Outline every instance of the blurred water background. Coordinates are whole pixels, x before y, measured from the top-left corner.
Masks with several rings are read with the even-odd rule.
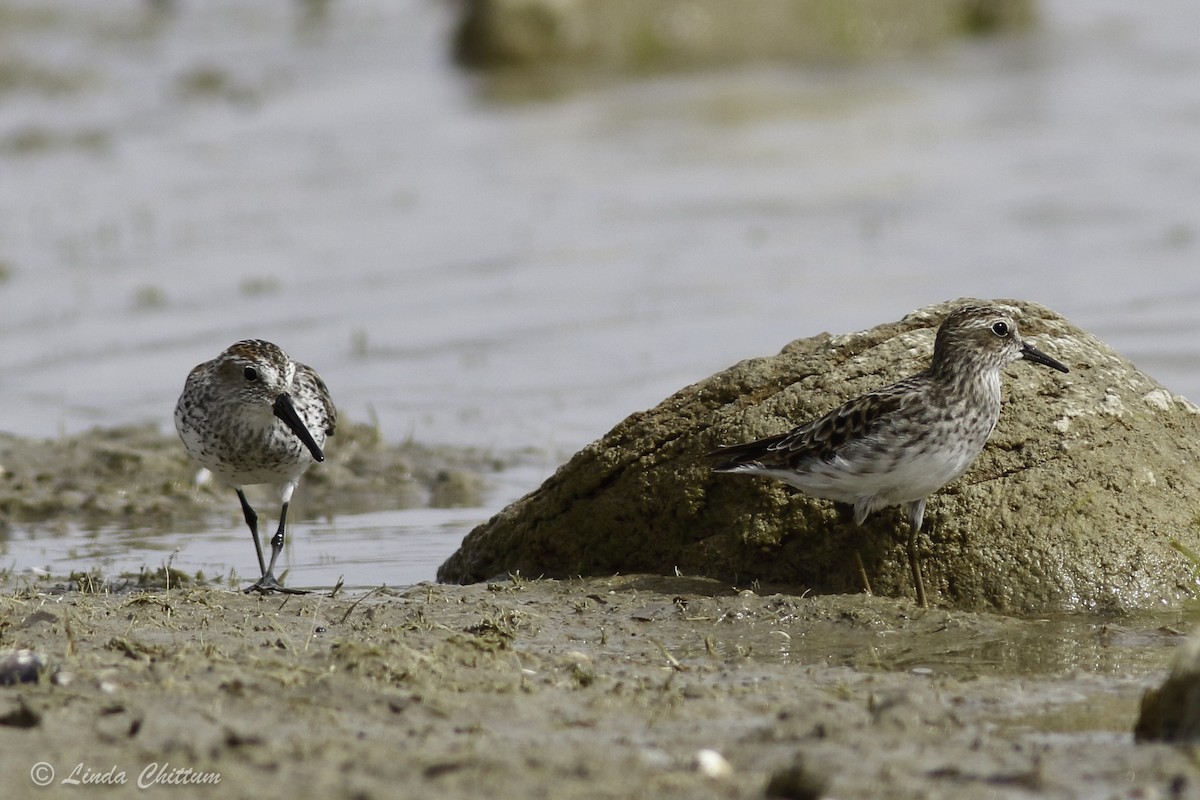
[[[492,482],[484,508],[376,513],[296,525],[287,555],[295,584],[397,585],[430,578],[468,529],[538,483],[561,461],[626,415],[743,358],[775,352],[794,337],[867,328],[933,302],[962,296],[1015,297],[1041,302],[1090,329],[1173,390],[1200,400],[1200,47],[1200,5],[1180,0],[1135,4],[1105,0],[1045,0],[1029,33],[951,42],[914,55],[853,64],[768,64],[642,76],[511,101],[498,97],[448,55],[456,5],[434,0],[340,0],[328,2],[5,0],[0,20],[0,428],[36,438],[149,420],[172,432],[171,410],[188,370],[241,337],[269,338],[322,373],[346,419],[377,421],[386,438],[525,455]],[[175,552],[176,567],[248,574],[254,557],[231,492],[229,525],[207,533],[72,530],[49,537],[12,531],[0,551],[1,567],[155,566]]]

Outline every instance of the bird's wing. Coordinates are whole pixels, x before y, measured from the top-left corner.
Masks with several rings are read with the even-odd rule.
[[[309,384],[309,392],[320,398],[325,411],[325,423],[324,428],[326,436],[333,436],[335,432],[337,416],[337,411],[327,387],[323,380],[316,371],[304,364],[297,364],[297,379]]]
[[[849,401],[818,418],[782,434],[751,442],[724,447],[712,452],[711,456],[721,460],[713,468],[717,471],[725,471],[745,466],[782,467],[813,459],[828,461],[834,458],[844,446],[868,436],[904,405],[913,390],[909,379],[887,388],[866,394]]]

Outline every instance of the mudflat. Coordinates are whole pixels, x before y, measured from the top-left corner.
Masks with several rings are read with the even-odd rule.
[[[95,585],[9,578],[0,602],[0,649],[28,648],[46,659],[37,681],[0,686],[0,769],[6,798],[49,796],[38,783],[77,788],[102,783],[104,796],[274,797],[836,798],[1177,797],[1198,791],[1200,771],[1184,750],[1165,745],[1134,745],[1131,734],[1143,690],[1159,683],[1188,616],[1029,619],[916,607],[907,601],[857,595],[803,596],[686,577],[626,576],[559,581],[514,579],[468,586],[423,585],[353,594],[254,597],[221,587],[167,584],[117,592]]]

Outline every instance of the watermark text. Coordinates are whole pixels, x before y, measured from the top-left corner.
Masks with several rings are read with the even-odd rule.
[[[54,784],[75,787],[103,785],[124,785],[132,781],[129,773],[117,765],[94,766],[80,762],[61,768],[65,774],[61,774],[52,764],[43,761],[33,765],[30,771],[30,778],[34,785],[44,787]],[[221,782],[220,772],[207,772],[189,767],[174,766],[169,762],[150,762],[132,777],[134,784],[140,789],[165,786],[215,785]]]

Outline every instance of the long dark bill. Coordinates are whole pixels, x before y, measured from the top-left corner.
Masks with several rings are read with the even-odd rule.
[[[1034,346],[1027,342],[1022,345],[1022,358],[1047,366],[1064,373],[1068,373],[1069,369],[1065,365],[1033,347]]]
[[[318,462],[322,462],[324,458],[323,452],[312,437],[305,424],[296,411],[293,404],[291,396],[287,394],[280,394],[273,404],[273,412],[275,416],[282,420],[310,451],[314,459]]]

